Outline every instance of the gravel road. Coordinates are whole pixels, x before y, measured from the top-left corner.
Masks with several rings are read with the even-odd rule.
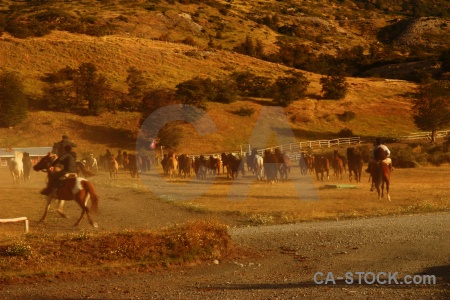
[[[230,228],[230,233],[239,250],[220,262],[209,261],[197,266],[146,273],[117,274],[109,277],[90,277],[89,273],[75,281],[53,279],[43,283],[20,285],[9,285],[0,287],[0,299],[302,299],[450,299],[450,212],[415,215],[394,216],[353,220],[318,222],[260,227]],[[399,284],[410,274],[417,281],[426,279],[426,275],[435,275],[437,284]],[[389,279],[389,273],[399,272],[396,277]],[[373,283],[373,274],[368,272],[373,272],[380,280]],[[361,277],[361,285],[357,272],[366,272]],[[316,273],[316,280],[323,282],[319,285],[313,280]],[[347,272],[352,272],[352,276],[344,277]],[[345,283],[353,277],[353,284]]]

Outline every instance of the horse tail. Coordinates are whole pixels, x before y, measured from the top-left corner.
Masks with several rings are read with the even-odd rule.
[[[85,180],[84,182],[83,180],[83,186],[88,193],[89,193],[92,204],[91,203],[90,211],[92,211],[94,213],[98,212],[98,205],[99,199],[93,186],[89,181]]]

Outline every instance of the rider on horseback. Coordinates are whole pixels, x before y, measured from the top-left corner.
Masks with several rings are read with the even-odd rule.
[[[65,153],[60,157],[59,157],[52,163],[50,168],[52,169],[58,164],[63,165],[63,169],[59,171],[50,174],[47,187],[40,193],[48,196],[53,190],[60,187],[65,178],[63,180],[59,179],[69,173],[76,173],[76,153],[72,151],[72,146],[67,144],[64,148]]]
[[[65,146],[70,145],[72,148],[77,146],[76,145],[76,144],[69,140],[68,136],[67,135],[63,135],[62,138],[62,140],[54,144],[52,151],[52,153],[59,155],[57,156],[59,157],[65,154]]]
[[[381,161],[387,165],[388,165],[390,172],[392,172],[393,171],[392,162],[391,158],[389,157],[391,152],[390,151],[387,146],[383,144],[381,139],[380,138],[376,138],[376,139],[373,150],[373,156],[374,162]],[[380,148],[384,150],[385,151],[378,151],[376,150]],[[366,172],[370,172],[369,167],[366,171]]]

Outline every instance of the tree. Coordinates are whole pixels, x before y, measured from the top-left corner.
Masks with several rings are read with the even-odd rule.
[[[237,100],[238,92],[237,86],[235,81],[231,79],[225,78],[224,78],[214,81],[214,85],[215,95],[213,101],[223,103],[231,103],[236,101]]]
[[[14,126],[19,124],[26,119],[28,111],[28,102],[25,94],[24,93],[24,88],[22,82],[20,78],[17,74],[13,72],[5,71],[0,76],[0,121],[2,125],[7,126]]]
[[[176,94],[183,104],[191,105],[206,110],[207,106],[207,102],[215,98],[214,86],[212,80],[209,78],[204,79],[199,77],[194,78],[180,83],[176,86]]]
[[[295,100],[304,97],[308,86],[310,83],[305,76],[301,73],[290,73],[290,76],[279,77],[274,84],[273,87],[274,96],[273,101],[279,105],[286,107],[290,104]]]
[[[436,139],[436,132],[450,125],[450,83],[445,81],[437,81],[430,84],[421,85],[419,88],[419,92],[417,96],[413,101],[413,116],[415,124],[422,130],[431,131],[431,143],[435,143]]]
[[[322,91],[324,94],[324,98],[338,100],[344,98],[347,93],[348,89],[348,84],[344,76],[334,75],[330,76],[320,78],[320,82],[322,86]]]
[[[92,63],[83,63],[79,66],[77,74],[74,77],[74,84],[77,97],[79,102],[86,101],[88,104],[88,110],[90,114],[94,115],[98,115],[102,111],[106,104],[106,93],[109,88],[109,84],[105,76],[98,74],[96,66]]]
[[[127,71],[128,75],[126,79],[126,83],[128,84],[128,95],[132,98],[137,99],[141,99],[144,94],[147,84],[142,71],[133,66],[134,67],[130,67]]]

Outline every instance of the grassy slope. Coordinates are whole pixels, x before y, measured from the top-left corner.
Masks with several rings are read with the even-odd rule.
[[[230,72],[248,70],[259,75],[274,77],[282,75],[289,68],[226,51],[209,51],[177,43],[170,43],[150,40],[166,30],[161,19],[149,17],[145,10],[136,6],[88,7],[85,1],[84,7],[75,7],[83,14],[97,9],[98,15],[106,18],[125,15],[130,21],[121,23],[117,34],[100,38],[55,31],[46,37],[22,40],[13,38],[4,33],[0,38],[0,70],[17,70],[24,79],[27,93],[38,96],[44,86],[41,76],[67,66],[76,67],[83,62],[92,62],[109,78],[113,89],[125,91],[126,70],[133,65],[144,71],[151,87],[173,87],[178,83],[196,76],[217,78]],[[407,82],[389,82],[380,80],[349,78],[350,92],[344,100],[336,101],[320,100],[321,90],[319,75],[306,73],[311,82],[307,99],[298,101],[286,109],[286,115],[298,140],[304,140],[333,138],[344,127],[350,128],[354,134],[364,136],[405,134],[417,130],[412,121],[408,94],[414,90],[415,85]],[[137,130],[138,113],[103,114],[101,118],[75,116],[68,114],[44,112],[30,112],[29,120],[13,129],[0,128],[0,148],[9,145],[15,146],[50,145],[64,132],[77,141],[85,152],[104,152],[105,147],[132,149]],[[217,125],[217,133],[199,138],[191,126],[185,126],[182,130],[186,135],[177,151],[193,153],[240,149],[238,145],[247,143],[251,134],[263,101],[253,99],[226,105],[211,103],[208,113]],[[215,9],[204,7],[199,19],[209,31],[214,31],[217,22],[211,16],[219,16],[227,25],[222,33],[224,37],[220,42],[227,48],[243,40],[246,33],[251,33],[253,37],[263,39],[266,45],[273,44],[276,37],[273,31],[257,25],[244,16],[247,11],[257,11],[243,2],[237,1],[231,13],[223,17]],[[320,26],[316,29],[327,36],[335,37],[343,45],[355,40],[370,39],[359,33],[356,26],[350,28],[351,22],[345,26],[326,32]],[[166,7],[164,15],[175,20],[178,12],[195,13],[199,6],[178,6]],[[178,40],[190,34],[203,45],[205,37],[189,32],[183,32],[183,26],[175,27],[170,30],[172,40]],[[240,117],[231,112],[243,106],[252,107],[257,111],[252,117]],[[348,110],[355,112],[357,118],[347,123],[340,122],[336,115]],[[342,7],[325,6],[323,18],[344,11]],[[198,58],[185,55],[189,50],[199,53]],[[128,35],[123,32],[133,30],[133,24],[138,24],[132,34]],[[333,45],[326,42],[322,48],[333,49]],[[277,4],[266,0],[266,8]],[[339,24],[330,18],[329,23]],[[312,6],[308,6],[312,12],[316,9]]]

